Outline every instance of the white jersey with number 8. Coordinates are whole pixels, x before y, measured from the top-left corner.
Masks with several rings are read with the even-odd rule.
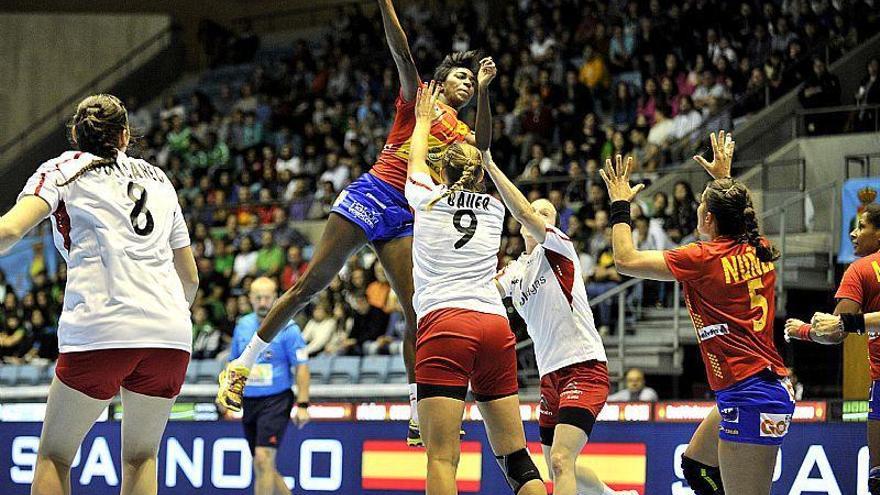
[[[89,171],[67,185],[60,185],[99,157],[87,153],[70,151],[42,164],[26,184],[19,197],[31,195],[41,198],[49,205],[56,247],[68,264],[68,276],[62,313],[58,326],[59,348],[61,353],[114,348],[171,348],[190,351],[192,338],[189,308],[173,263],[173,250],[191,245],[174,187],[163,171],[142,160],[119,154],[115,164]]]
[[[414,308],[419,319],[434,310],[445,308],[457,308],[506,316],[506,310],[494,283],[505,213],[504,205],[491,195],[462,191],[457,191],[445,197],[428,209],[429,202],[446,193],[446,185],[435,185],[428,174],[416,173],[407,180],[405,195],[414,212],[414,227],[413,250]]]

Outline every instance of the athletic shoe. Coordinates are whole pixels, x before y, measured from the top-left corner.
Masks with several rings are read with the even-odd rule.
[[[869,473],[868,479],[868,483],[869,493],[872,495],[880,495],[880,465],[871,469]]]
[[[423,447],[424,445],[420,433],[419,426],[416,422],[411,419],[409,422],[409,424],[406,442],[409,447]]]
[[[234,361],[227,364],[226,368],[219,374],[219,388],[216,401],[223,406],[233,411],[240,411],[242,402],[242,393],[249,375],[250,369]]]

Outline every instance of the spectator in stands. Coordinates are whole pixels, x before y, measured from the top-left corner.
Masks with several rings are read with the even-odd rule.
[[[880,59],[874,57],[867,62],[866,69],[866,75],[862,80],[855,95],[855,100],[858,107],[856,129],[860,131],[876,131],[876,122],[877,108],[868,108],[866,107],[880,105],[880,75]]]
[[[406,331],[404,316],[399,301],[393,291],[389,295],[389,307],[391,311],[385,333],[373,341],[364,342],[364,353],[370,355],[377,354],[390,355],[394,355],[402,353],[404,336]]]
[[[663,146],[667,144],[675,138],[676,127],[676,123],[671,116],[671,109],[663,103],[655,107],[654,115],[655,123],[651,128],[650,132],[647,137],[647,141],[658,146]]]
[[[669,220],[666,225],[671,239],[678,244],[683,244],[688,242],[694,238],[694,232],[696,228],[697,216],[696,212],[698,205],[689,182],[683,181],[678,181],[674,187],[673,202]]]
[[[840,96],[841,92],[839,79],[828,71],[823,58],[815,57],[813,61],[813,71],[806,79],[803,86],[798,95],[801,103],[805,109],[813,109],[841,105]],[[806,115],[804,122],[808,134],[822,134],[834,129],[840,120],[833,114]]]
[[[702,116],[698,110],[694,107],[693,101],[690,96],[684,95],[680,95],[678,101],[678,114],[672,119],[673,125],[672,137],[678,140],[690,137],[693,132],[698,129],[702,121]]]
[[[302,335],[307,344],[306,349],[309,357],[313,357],[324,352],[328,344],[337,330],[338,324],[337,320],[331,315],[328,307],[323,304],[319,304],[314,307],[311,316],[304,328]]]
[[[804,386],[799,380],[799,378],[792,367],[788,369],[789,372],[788,377],[791,383],[792,389],[794,392],[794,397],[796,401],[800,401],[803,399],[804,391]]]
[[[257,274],[257,262],[258,252],[254,249],[253,242],[249,236],[242,237],[237,254],[234,259],[233,270],[231,282],[233,286],[237,286],[245,276]]]
[[[204,306],[197,306],[193,308],[193,338],[191,359],[195,360],[204,359],[212,359],[217,356],[221,349],[221,331],[212,324],[208,318],[208,312]]]
[[[714,98],[721,100],[728,98],[728,92],[726,87],[717,81],[715,74],[710,70],[703,70],[699,86],[696,87],[692,96],[693,102],[697,109],[704,109],[708,108],[710,100]]]
[[[17,312],[6,314],[5,324],[0,332],[0,359],[7,363],[18,363],[27,350],[27,333],[21,317]]]
[[[257,251],[256,264],[256,273],[268,276],[276,276],[281,272],[285,261],[283,248],[274,241],[272,231],[268,230],[264,230],[261,234],[261,248]]]
[[[646,386],[645,375],[641,369],[637,368],[630,368],[625,375],[625,388],[608,396],[608,402],[655,402],[659,400],[658,395],[654,389]]]
[[[287,251],[287,259],[281,275],[281,288],[285,291],[293,285],[305,271],[309,264],[304,260],[301,247],[297,245],[291,245]]]
[[[615,288],[623,279],[614,266],[614,259],[611,244],[611,227],[606,227],[600,231],[603,238],[604,245],[593,258],[593,270],[589,276],[590,280],[587,286],[587,293],[590,298],[595,298],[602,294]],[[612,322],[612,305],[614,297],[599,303],[596,321],[600,335],[605,335],[609,333]]]
[[[40,363],[54,361],[58,358],[59,351],[58,346],[57,330],[56,326],[46,320],[42,309],[37,309],[31,315],[29,327],[29,339],[32,346],[25,356],[25,360],[35,363]]]

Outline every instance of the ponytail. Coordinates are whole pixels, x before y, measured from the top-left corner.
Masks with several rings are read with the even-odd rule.
[[[120,100],[114,96],[106,94],[99,94],[90,96],[82,100],[77,106],[76,112],[69,123],[71,144],[83,152],[87,152],[99,157],[81,169],[69,179],[56,185],[65,186],[73,182],[89,172],[97,169],[114,165],[118,158],[119,152],[118,148],[121,135],[129,128],[127,110]]]
[[[91,162],[82,168],[68,180],[56,184],[59,188],[70,184],[89,172],[104,167],[110,167],[116,164],[118,156],[118,150],[114,149],[112,158],[100,158]]]
[[[763,262],[768,262],[778,260],[781,255],[776,248],[771,244],[763,239],[760,234],[755,210],[750,204],[743,210],[742,217],[745,230],[740,237],[741,242],[747,243],[755,248],[757,258]]]
[[[442,194],[427,204],[426,210],[430,212],[435,204],[457,191],[467,190],[478,192],[483,192],[481,168],[481,154],[475,147],[461,143],[452,144],[441,160],[441,170],[446,170],[449,178],[457,173],[461,174],[455,182]]]

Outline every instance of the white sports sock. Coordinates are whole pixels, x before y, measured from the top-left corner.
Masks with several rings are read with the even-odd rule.
[[[252,368],[259,355],[268,347],[269,343],[262,340],[256,332],[251,340],[247,345],[242,354],[237,360],[240,363],[248,368]]]
[[[411,383],[408,385],[409,389],[409,397],[411,408],[411,418],[417,425],[419,421],[418,415],[417,400],[417,383]]]

